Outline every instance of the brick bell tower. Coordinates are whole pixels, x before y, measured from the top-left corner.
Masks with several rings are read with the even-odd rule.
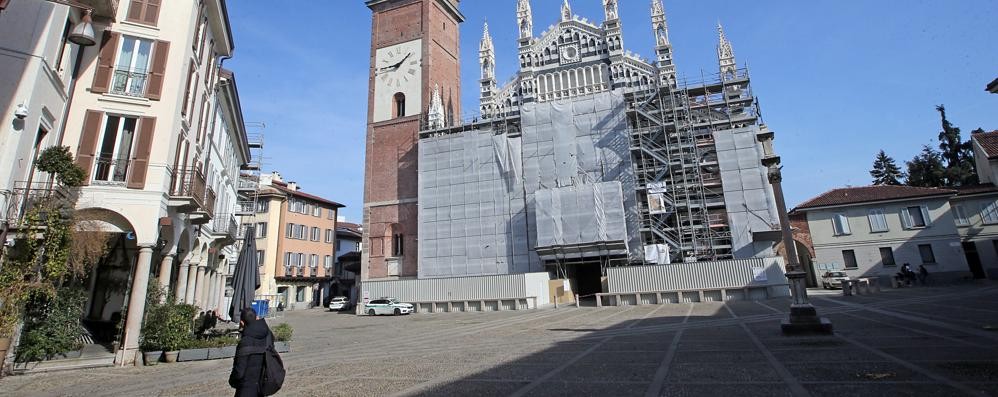
[[[465,19],[458,9],[459,0],[368,0],[365,4],[372,12],[372,24],[365,171],[361,280],[417,277],[418,151],[418,132],[427,122],[427,114],[435,86],[439,89],[445,113],[445,123],[452,123],[460,114],[459,25]]]

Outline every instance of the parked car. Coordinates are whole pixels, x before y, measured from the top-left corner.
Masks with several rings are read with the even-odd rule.
[[[842,288],[842,280],[849,280],[849,276],[845,273],[840,271],[830,271],[823,274],[822,279],[822,284],[823,288],[827,289],[836,288]]]
[[[337,296],[332,298],[328,306],[329,310],[334,311],[339,311],[348,309],[349,305],[349,298],[341,296]]]
[[[409,314],[414,311],[412,304],[407,303],[403,303],[394,298],[380,298],[369,301],[365,306],[368,315],[396,315]]]

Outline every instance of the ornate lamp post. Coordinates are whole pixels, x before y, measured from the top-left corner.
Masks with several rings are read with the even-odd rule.
[[[763,163],[768,167],[768,179],[772,186],[776,202],[781,229],[782,238],[787,258],[786,273],[790,286],[793,300],[789,317],[782,322],[781,327],[784,334],[821,333],[831,333],[833,328],[831,323],[827,318],[819,317],[815,308],[809,303],[805,281],[806,273],[798,261],[796,246],[793,240],[782,188],[782,181],[781,168],[777,157],[775,162],[771,161]]]

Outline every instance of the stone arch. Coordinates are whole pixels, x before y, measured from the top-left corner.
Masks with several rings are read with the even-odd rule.
[[[83,231],[99,231],[113,233],[133,233],[135,241],[149,241],[156,236],[146,236],[146,231],[137,230],[132,223],[127,217],[116,211],[101,207],[88,207],[76,211],[76,215],[82,222]]]

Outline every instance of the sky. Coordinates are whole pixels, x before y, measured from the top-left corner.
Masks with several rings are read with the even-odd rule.
[[[722,23],[740,66],[749,66],[754,94],[759,98],[764,122],[776,133],[775,149],[782,158],[787,203],[791,207],[832,188],[870,184],[869,168],[881,148],[903,165],[926,144],[936,146],[941,125],[935,105],[945,104],[949,120],[962,129],[965,140],[973,129],[998,130],[998,96],[984,91],[987,83],[998,77],[998,26],[993,19],[998,12],[998,0],[931,1],[927,0],[881,1],[854,0],[664,1],[678,74],[695,80],[703,73],[716,73],[717,22]],[[258,0],[228,1],[236,48],[235,56],[224,65],[236,73],[245,120],[265,123],[264,171],[277,170],[307,191],[347,205],[340,213],[356,223],[361,220],[371,20],[371,14],[362,0],[298,0],[276,12],[271,3]],[[478,44],[486,19],[495,42],[498,75],[504,82],[516,73],[516,0],[463,0],[459,6],[467,21],[461,26],[462,108],[478,109]],[[625,48],[653,60],[654,44],[649,13],[650,0],[623,0],[620,6]],[[558,21],[561,0],[532,0],[535,36]],[[571,0],[574,14],[596,21],[603,20],[600,0]]]

